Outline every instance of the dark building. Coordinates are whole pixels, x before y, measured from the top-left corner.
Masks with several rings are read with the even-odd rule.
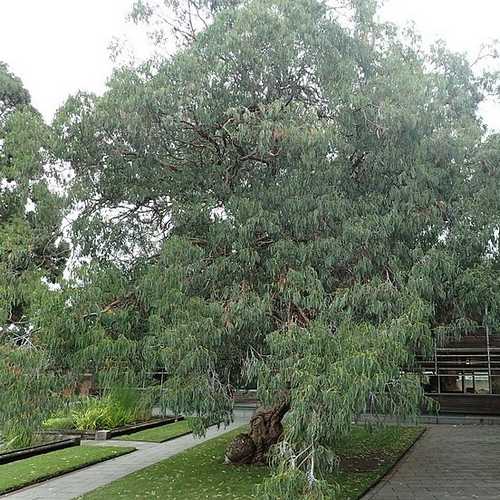
[[[482,414],[487,415],[500,415],[500,335],[493,335],[485,331],[472,335],[467,335],[458,340],[448,340],[443,347],[436,348],[433,358],[420,358],[420,363],[424,389],[427,395],[438,402],[440,413]]]

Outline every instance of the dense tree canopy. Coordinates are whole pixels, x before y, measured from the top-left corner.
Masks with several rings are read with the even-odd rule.
[[[59,140],[53,152],[72,167],[71,208],[80,207],[73,234],[82,254],[93,258],[77,280],[46,299],[37,316],[38,340],[53,366],[62,366],[75,377],[91,369],[106,383],[126,375],[135,383],[150,371],[161,369],[169,374],[161,403],[172,411],[197,415],[200,430],[215,420],[230,421],[234,389],[255,382],[261,402],[274,410],[271,429],[254,420],[251,435],[240,438],[242,460],[256,461],[280,438],[272,453],[277,465],[275,476],[263,486],[262,498],[331,498],[333,494],[321,477],[335,462],[335,444],[364,409],[407,416],[417,411],[423,394],[413,370],[416,352],[428,352],[446,335],[468,333],[486,320],[494,327],[498,319],[498,136],[489,133],[479,117],[478,106],[494,86],[493,75],[476,75],[464,55],[452,53],[441,43],[425,51],[414,32],[375,22],[376,1],[359,0],[330,5],[317,0],[259,0],[219,2],[173,2],[183,44],[170,58],[116,70],[103,97],[81,93],[69,99],[56,118],[52,130]],[[142,1],[135,10],[136,20],[150,20],[156,10]],[[197,12],[201,22],[190,23]]]
[[[62,272],[67,255],[67,247],[57,241],[61,223],[61,200],[50,191],[44,166],[48,160],[47,151],[50,134],[40,115],[30,105],[30,98],[19,79],[10,73],[6,65],[0,63],[0,355],[0,423],[4,424],[4,432],[9,438],[11,425],[15,435],[36,407],[29,394],[34,394],[38,398],[45,398],[44,391],[40,391],[40,387],[45,387],[50,374],[40,370],[33,372],[34,368],[44,366],[45,354],[30,349],[36,341],[32,322],[38,296],[47,290],[47,284],[53,282]]]

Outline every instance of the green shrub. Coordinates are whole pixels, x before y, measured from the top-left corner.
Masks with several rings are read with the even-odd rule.
[[[2,452],[7,451],[23,448],[33,445],[35,442],[33,435],[29,430],[25,430],[20,426],[5,426],[2,430],[2,434],[1,438],[0,449]]]
[[[113,428],[119,427],[127,424],[137,422],[136,414],[134,410],[124,408],[117,404],[111,402],[109,408],[109,414],[107,415],[107,419],[108,427]]]
[[[81,430],[111,429],[139,421],[149,417],[151,414],[151,405],[148,399],[144,398],[138,390],[126,387],[112,389],[109,394],[102,398],[86,398],[78,401],[71,412],[74,428]]]
[[[89,398],[85,400],[82,400],[72,412],[73,421],[76,429],[82,431],[103,429],[108,427],[108,423],[110,419],[110,409],[107,401],[93,398]]]
[[[137,389],[125,386],[113,388],[108,397],[111,410],[111,424],[116,427],[143,420],[151,416],[151,405],[148,399]]]
[[[69,406],[51,415],[42,425],[43,429],[50,430],[75,429],[81,431],[91,431],[101,429],[110,429],[141,421],[151,416],[151,400],[149,396],[136,389],[128,387],[115,387],[107,395],[101,398],[91,397],[84,397],[71,402]]]
[[[61,417],[53,417],[49,418],[43,422],[42,427],[46,430],[61,430],[70,429],[74,428],[74,422],[72,416],[63,416]]]

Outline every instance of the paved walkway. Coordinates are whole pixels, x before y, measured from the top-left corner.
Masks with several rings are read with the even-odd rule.
[[[403,459],[381,483],[365,496],[364,500],[500,500],[500,430],[499,426],[473,425],[434,425],[429,427],[423,436]]]
[[[205,441],[234,429],[248,422],[248,418],[241,416],[236,418],[234,423],[229,428],[218,430],[216,426],[209,429],[205,437],[201,439],[188,435],[163,443],[152,443],[114,440],[98,442],[90,441],[89,443],[98,446],[118,446],[135,447],[138,451],[82,469],[6,495],[1,497],[11,500],[69,500],[80,496],[120,478],[170,457]]]

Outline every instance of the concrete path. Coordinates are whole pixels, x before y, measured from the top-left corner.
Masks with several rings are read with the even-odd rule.
[[[119,446],[134,447],[138,450],[129,454],[94,465],[23,489],[0,497],[12,500],[70,500],[85,494],[101,486],[105,485],[136,471],[161,461],[212,438],[225,433],[247,423],[249,419],[245,416],[237,416],[234,423],[227,428],[218,430],[216,426],[209,429],[205,437],[201,439],[188,435],[163,443],[152,443],[114,440],[98,442],[91,441],[87,443],[99,446]]]
[[[498,426],[474,425],[434,425],[429,427],[423,436],[388,476],[361,500],[500,500],[500,430]]]

